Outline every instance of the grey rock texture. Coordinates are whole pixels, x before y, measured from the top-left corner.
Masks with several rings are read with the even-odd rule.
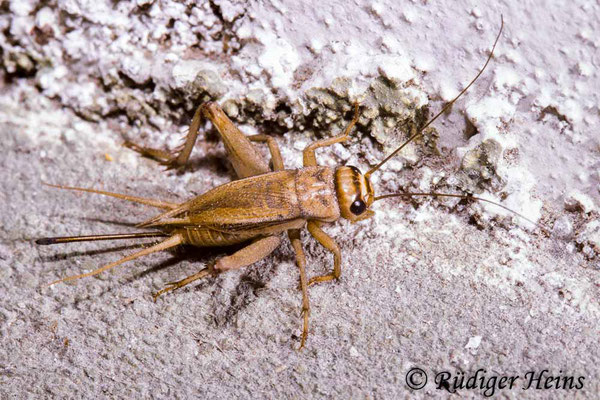
[[[399,7],[393,0],[345,2],[248,2],[144,0],[128,2],[68,0],[13,0],[0,2],[0,218],[0,398],[17,398],[479,398],[491,393],[484,388],[459,388],[454,395],[436,387],[435,376],[447,370],[454,377],[484,376],[484,387],[493,376],[519,376],[513,388],[495,388],[494,394],[510,398],[595,398],[600,391],[599,305],[600,267],[598,100],[598,5],[586,2],[525,7],[509,1],[413,3]],[[343,274],[340,281],[311,287],[310,335],[305,350],[296,352],[301,330],[300,295],[293,251],[287,241],[271,256],[249,268],[210,279],[152,301],[151,293],[196,271],[231,250],[184,248],[139,259],[98,277],[47,287],[48,282],[107,264],[153,240],[85,243],[40,248],[32,243],[37,237],[135,231],[134,224],[154,215],[151,208],[103,197],[48,188],[43,182],[83,186],[179,202],[233,179],[222,146],[208,124],[194,151],[190,167],[184,173],[168,172],[121,145],[126,138],[152,147],[176,148],[186,131],[195,107],[204,100],[216,100],[246,133],[267,132],[278,138],[287,167],[301,166],[301,150],[312,141],[338,132],[347,123],[354,100],[364,108],[352,141],[319,152],[318,160],[325,165],[351,164],[366,171],[461,90],[485,60],[503,13],[506,27],[494,60],[478,84],[415,143],[378,173],[374,184],[379,194],[401,190],[463,193],[464,189],[503,203],[548,228],[549,234],[494,206],[448,199],[417,198],[376,202],[374,218],[357,224],[341,221],[325,228],[343,249]],[[310,276],[330,270],[332,256],[305,233]],[[423,390],[410,389],[404,379],[413,367],[423,368],[429,379]],[[526,389],[529,372],[556,377],[547,389]],[[582,388],[564,389],[570,378],[584,377]]]

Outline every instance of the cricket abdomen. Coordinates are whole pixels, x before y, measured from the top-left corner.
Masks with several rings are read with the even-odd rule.
[[[185,244],[202,247],[214,247],[227,246],[242,243],[254,237],[255,235],[243,233],[230,233],[222,232],[207,228],[197,227],[187,227],[183,229],[177,230],[177,233],[181,234]]]
[[[286,232],[290,229],[299,229],[305,226],[306,221],[302,219],[298,218],[283,222],[268,224],[263,224],[255,226],[247,226],[243,229],[231,232],[226,232],[203,227],[187,227],[176,230],[174,233],[181,234],[184,244],[187,244],[202,247],[214,247],[227,246],[242,243],[252,239],[268,236],[277,235]]]

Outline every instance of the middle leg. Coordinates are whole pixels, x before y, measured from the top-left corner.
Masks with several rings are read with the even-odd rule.
[[[288,236],[295,251],[296,255],[296,260],[300,273],[300,285],[302,292],[302,314],[304,322],[300,346],[298,350],[300,350],[304,347],[308,333],[308,324],[310,312],[310,308],[307,288],[308,286],[306,272],[306,260],[300,237],[300,229],[290,229],[288,232]]]

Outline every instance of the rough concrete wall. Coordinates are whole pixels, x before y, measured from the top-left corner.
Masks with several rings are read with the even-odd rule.
[[[545,398],[578,392],[589,397],[598,392],[599,183],[598,37],[598,4],[580,1],[522,5],[516,2],[331,2],[120,1],[2,1],[0,5],[0,125],[2,141],[0,272],[1,394],[72,397],[144,395],[185,397],[316,396],[395,398],[403,394],[446,397],[432,382],[439,371],[523,376],[527,371],[586,377],[583,390],[525,391],[518,387],[501,391],[507,395]],[[349,143],[318,152],[321,164],[353,164],[364,170],[373,165],[459,92],[483,64],[499,27],[501,13],[506,26],[491,65],[475,86],[417,142],[384,167],[374,182],[378,194],[402,190],[460,193],[467,190],[502,203],[549,228],[550,236],[495,206],[424,198],[376,203],[373,219],[353,225],[343,221],[326,229],[340,244],[344,256],[342,281],[311,288],[312,311],[310,337],[305,351],[295,352],[300,330],[298,276],[289,244],[252,268],[226,274],[152,303],[149,292],[192,273],[226,252],[188,249],[144,258],[100,277],[47,288],[47,282],[109,263],[136,248],[135,243],[91,243],[41,249],[32,245],[31,237],[118,232],[152,215],[147,207],[42,187],[41,182],[82,185],[180,202],[230,180],[232,175],[214,131],[198,142],[190,168],[183,174],[168,172],[120,145],[127,139],[153,147],[176,148],[186,130],[196,105],[216,99],[243,131],[276,135],[288,168],[300,167],[300,151],[315,138],[327,137],[344,128],[355,100],[362,106],[358,129]],[[312,276],[330,268],[332,258],[306,234],[304,238]],[[422,367],[431,378],[425,389],[410,392],[403,379],[412,366]],[[482,390],[461,389],[459,395],[482,396]]]

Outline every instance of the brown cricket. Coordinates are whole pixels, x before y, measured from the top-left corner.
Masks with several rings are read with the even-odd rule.
[[[519,214],[495,202],[469,195],[434,193],[400,193],[375,196],[369,177],[414,139],[453,104],[481,75],[490,61],[503,28],[503,20],[492,49],[484,65],[473,80],[447,105],[404,143],[365,174],[351,166],[327,167],[317,165],[315,150],[348,140],[351,132],[359,117],[359,106],[355,103],[353,119],[340,135],[314,142],[303,150],[303,169],[286,170],[276,141],[271,137],[261,134],[248,137],[238,130],[218,105],[211,102],[200,105],[194,114],[184,146],[173,155],[164,151],[138,146],[128,142],[127,146],[172,168],[183,167],[188,161],[197,137],[200,124],[203,118],[210,120],[220,134],[232,165],[239,179],[217,187],[188,201],[180,204],[85,188],[50,185],[55,187],[101,194],[152,206],[166,211],[138,225],[158,230],[137,233],[37,239],[36,243],[43,245],[78,241],[120,239],[166,236],[166,240],[90,272],[63,278],[52,284],[96,275],[134,259],[183,244],[204,247],[249,243],[244,247],[231,255],[220,258],[212,265],[182,280],[171,283],[154,295],[154,299],[167,292],[182,287],[200,279],[226,271],[248,266],[266,257],[280,245],[283,233],[287,233],[296,254],[296,261],[299,269],[302,300],[303,327],[300,348],[304,347],[308,332],[308,321],[310,310],[307,288],[313,284],[340,278],[342,258],[338,244],[321,229],[323,224],[335,222],[341,217],[354,222],[371,217],[375,213],[370,208],[375,201],[392,197],[429,196],[446,196],[484,201],[496,205],[527,219]],[[307,279],[306,261],[300,238],[300,229],[305,228],[323,246],[334,255],[334,265],[331,273]],[[272,168],[256,149],[252,142],[266,143],[270,151]]]

